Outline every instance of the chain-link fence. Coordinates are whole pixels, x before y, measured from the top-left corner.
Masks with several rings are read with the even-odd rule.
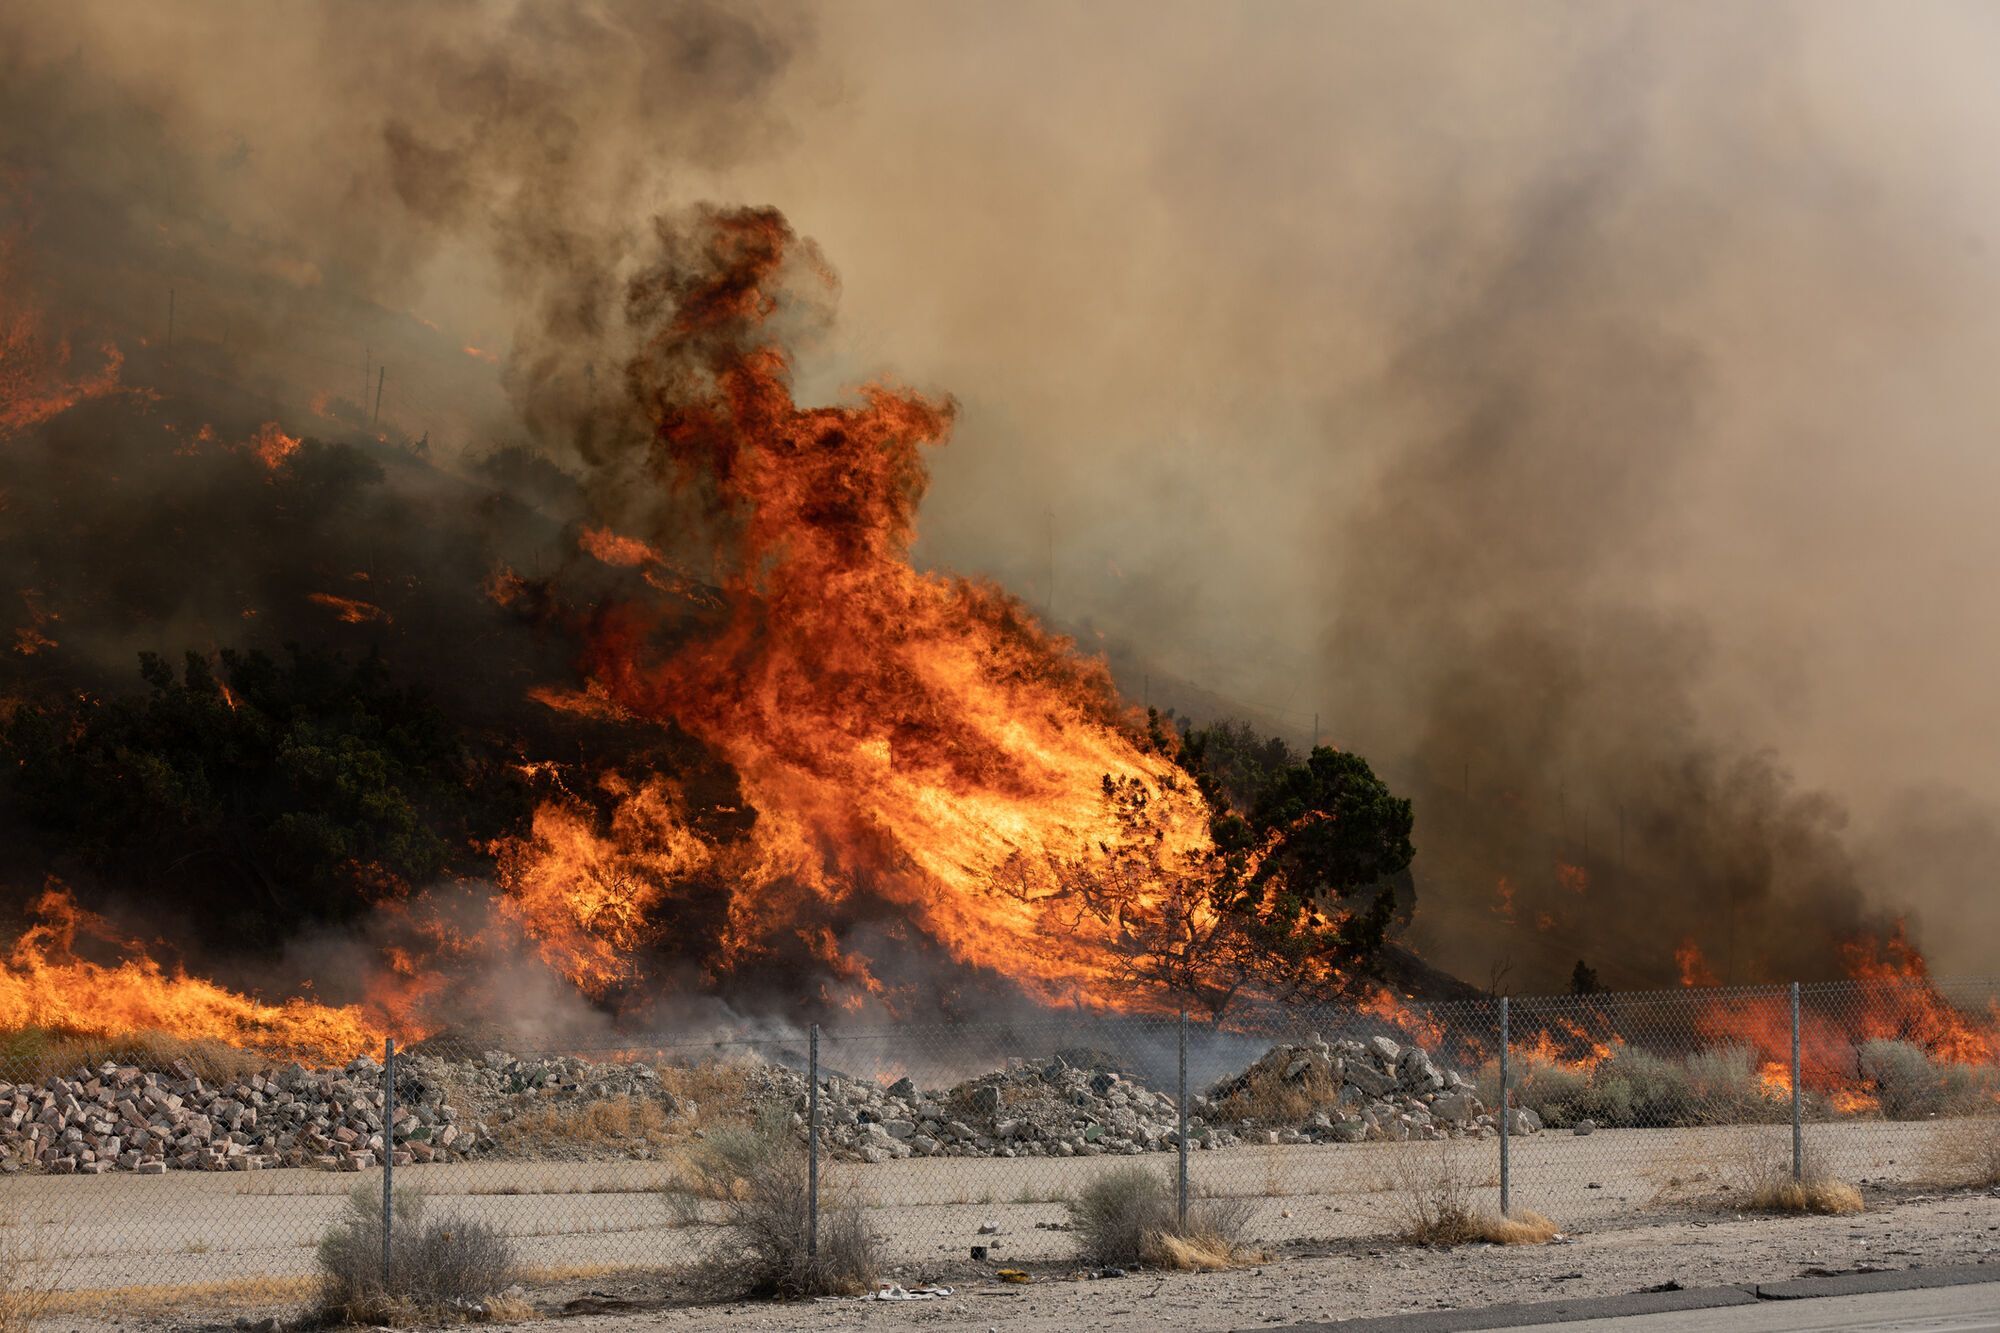
[[[0,1054],[0,1256],[10,1274],[34,1273],[66,1307],[281,1303],[309,1298],[327,1236],[361,1237],[389,1264],[432,1223],[481,1224],[503,1239],[517,1273],[529,1283],[634,1271],[680,1274],[740,1250],[745,1208],[773,1172],[809,1247],[833,1217],[862,1216],[891,1270],[944,1277],[977,1266],[1082,1263],[1070,1203],[1120,1169],[1147,1168],[1173,1216],[1224,1205],[1247,1240],[1280,1253],[1288,1242],[1405,1233],[1441,1200],[1490,1216],[1542,1213],[1567,1230],[1634,1224],[1676,1212],[1757,1205],[1841,1208],[1847,1187],[1873,1192],[2000,1183],[2000,995],[1991,984],[1916,980],[1437,1003],[1393,1000],[1227,1016],[1058,1014],[981,1024],[921,1024],[710,1038],[645,1036],[537,1052],[436,1039],[395,1044],[334,1067],[168,1041],[20,1043]]]

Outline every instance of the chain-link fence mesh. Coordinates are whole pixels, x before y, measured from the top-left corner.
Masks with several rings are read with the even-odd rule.
[[[1567,1230],[1631,1224],[1678,1211],[1769,1205],[1841,1208],[1847,1186],[1871,1192],[2000,1184],[2000,992],[1990,983],[1887,979],[1831,984],[1425,1003],[1397,1000],[1208,1017],[1057,1014],[992,1024],[910,1024],[764,1037],[623,1036],[613,1045],[503,1051],[436,1038],[332,1067],[162,1040],[23,1044],[0,1051],[0,1253],[8,1271],[55,1290],[59,1307],[288,1303],[310,1299],[327,1235],[380,1226],[385,1188],[422,1205],[392,1210],[390,1252],[433,1222],[485,1225],[503,1238],[518,1276],[531,1283],[639,1270],[673,1274],[740,1252],[746,1209],[762,1198],[813,1244],[831,1216],[859,1210],[891,1270],[946,1274],[969,1266],[1084,1262],[1070,1204],[1130,1167],[1145,1169],[1169,1218],[1221,1208],[1249,1242],[1280,1250],[1288,1241],[1405,1234],[1446,1203],[1476,1214],[1542,1213]]]

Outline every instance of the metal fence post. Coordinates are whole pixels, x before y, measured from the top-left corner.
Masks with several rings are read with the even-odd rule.
[[[1188,1205],[1189,1175],[1189,1128],[1187,1058],[1188,1018],[1186,1008],[1180,1009],[1178,1042],[1179,1046],[1177,1103],[1178,1117],[1178,1134],[1177,1215],[1181,1230],[1186,1231]]]
[[[1792,1179],[1799,1182],[1806,1178],[1806,1133],[1800,1112],[1804,1095],[1798,1076],[1798,982],[1792,983]]]
[[[1500,1212],[1504,1218],[1510,1213],[1510,1141],[1511,1121],[1509,1079],[1509,998],[1503,995],[1500,999],[1499,1024],[1500,1136],[1499,1141],[1500,1163]]]
[[[382,1215],[383,1223],[382,1278],[384,1293],[392,1292],[394,1126],[395,1112],[395,1043],[393,1037],[386,1037],[384,1051],[383,1096],[383,1148]]]
[[[815,1023],[810,1027],[808,1058],[809,1087],[808,1092],[808,1184],[807,1255],[817,1255],[818,1205],[819,1182],[820,1094],[819,1058],[820,1026]]]

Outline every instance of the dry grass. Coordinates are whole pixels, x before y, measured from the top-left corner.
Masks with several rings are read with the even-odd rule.
[[[1207,1271],[1263,1262],[1266,1257],[1242,1240],[1253,1205],[1245,1199],[1205,1198],[1191,1201],[1185,1225],[1180,1221],[1174,1182],[1163,1173],[1144,1166],[1125,1164],[1097,1174],[1067,1205],[1083,1258],[1098,1264],[1126,1267],[1138,1265],[1192,1271]]]
[[[1284,1079],[1281,1071],[1269,1068],[1252,1071],[1245,1086],[1217,1102],[1217,1118],[1228,1121],[1247,1119],[1262,1125],[1299,1126],[1315,1112],[1328,1110],[1337,1105],[1340,1088],[1327,1072],[1313,1064],[1297,1082]]]
[[[1478,1243],[1505,1244],[1544,1244],[1559,1233],[1553,1223],[1538,1213],[1520,1208],[1505,1217],[1478,1204],[1475,1193],[1488,1178],[1481,1162],[1455,1150],[1450,1140],[1416,1141],[1397,1151],[1391,1163],[1399,1237],[1405,1243],[1444,1247]]]
[[[623,1096],[566,1106],[552,1105],[538,1107],[493,1128],[494,1137],[504,1150],[544,1150],[568,1146],[590,1149],[623,1149],[638,1145],[664,1147],[675,1139],[666,1105],[652,1098]]]
[[[0,1247],[0,1333],[15,1333],[29,1329],[51,1310],[54,1282],[44,1268],[11,1243]]]
[[[163,1073],[177,1060],[186,1060],[204,1080],[241,1079],[284,1062],[258,1052],[240,1049],[215,1041],[191,1040],[157,1032],[142,1032],[116,1037],[84,1036],[31,1027],[0,1035],[0,1064],[16,1082],[38,1081],[54,1075],[69,1076],[84,1068],[94,1071],[106,1062]]]
[[[1561,1233],[1552,1221],[1535,1210],[1520,1208],[1505,1216],[1482,1211],[1475,1215],[1476,1239],[1487,1243],[1503,1245],[1542,1244],[1549,1242]]]
[[[2000,1119],[1969,1119],[1939,1122],[1927,1137],[1922,1150],[1923,1177],[1928,1183],[1955,1188],[1988,1188],[2000,1186]]]
[[[684,1127],[704,1129],[741,1120],[752,1099],[749,1068],[740,1063],[721,1060],[709,1060],[690,1064],[662,1064],[656,1069],[661,1087],[685,1108],[691,1104],[694,1111],[681,1119]]]
[[[113,1307],[123,1315],[142,1316],[229,1309],[268,1304],[290,1304],[308,1299],[317,1288],[317,1279],[308,1277],[268,1278],[259,1277],[190,1284],[169,1284],[71,1289],[51,1293],[45,1313],[92,1314]]]
[[[1819,1145],[1807,1140],[1795,1174],[1790,1135],[1762,1135],[1741,1142],[1726,1166],[1733,1179],[1733,1204],[1747,1211],[1840,1215],[1863,1212],[1864,1201],[1856,1188],[1831,1174]]]
[[[1745,1207],[1754,1211],[1839,1215],[1858,1213],[1864,1210],[1863,1200],[1855,1186],[1827,1177],[1808,1177],[1800,1179],[1784,1176],[1761,1182],[1746,1200]]]

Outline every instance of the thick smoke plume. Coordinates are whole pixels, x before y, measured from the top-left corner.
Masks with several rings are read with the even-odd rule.
[[[1418,799],[1419,942],[1470,980],[1546,989],[1585,958],[1609,985],[1676,981],[1690,938],[1708,975],[1738,980],[1844,971],[1843,941],[1881,937],[1901,914],[1943,968],[1983,966],[2000,716],[1985,678],[2000,632],[1974,576],[1992,563],[1996,209],[1984,162],[2000,111],[1985,65],[1993,21],[1976,10],[1770,5],[1730,14],[1645,5],[1352,5],[842,6],[812,29],[784,9],[692,4],[201,5],[16,7],[0,18],[0,229],[41,331],[1,310],[0,343],[63,352],[77,379],[109,384],[100,345],[120,347],[124,393],[79,406],[5,455],[10,687],[126,688],[136,652],[306,641],[385,650],[408,675],[460,693],[535,751],[574,750],[583,721],[521,706],[531,686],[581,683],[561,614],[630,592],[643,567],[609,543],[636,538],[698,605],[728,526],[699,487],[663,492],[646,443],[655,424],[630,392],[626,284],[656,256],[652,216],[699,198],[772,200],[839,260],[846,283],[839,345],[823,345],[816,310],[787,310],[803,402],[882,372],[954,392],[957,444],[937,462],[918,559],[990,574],[1111,657],[1127,696],[1357,748]],[[604,728],[591,747],[673,747],[698,767],[687,737]],[[500,606],[480,585],[504,567],[530,602]],[[131,433],[135,415],[186,446],[183,458]]]

